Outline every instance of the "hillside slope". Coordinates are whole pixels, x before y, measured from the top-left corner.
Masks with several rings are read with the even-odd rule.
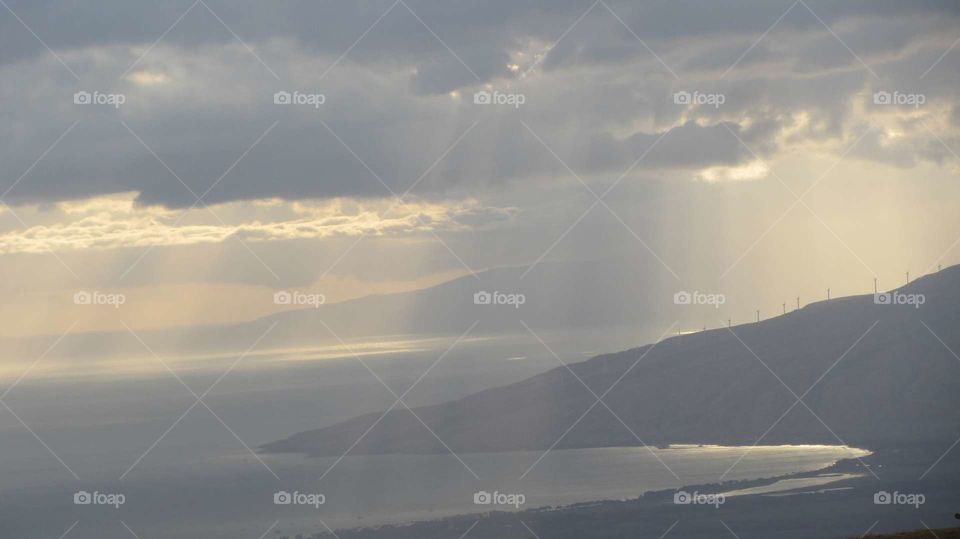
[[[455,452],[504,451],[508,450],[640,445],[678,443],[752,444],[762,437],[763,443],[819,443],[877,447],[924,441],[954,440],[960,428],[960,360],[950,350],[960,350],[960,266],[923,277],[898,290],[901,294],[924,294],[924,305],[876,305],[872,295],[841,298],[812,304],[794,312],[758,323],[669,338],[655,345],[597,357],[570,366],[576,377],[563,366],[512,385],[480,392],[457,401],[416,409],[417,415]],[[399,407],[391,411],[351,450],[351,454],[400,453],[440,453],[448,451],[409,412]],[[340,456],[382,415],[377,412],[266,445],[264,451]],[[619,419],[592,395],[598,394]]]

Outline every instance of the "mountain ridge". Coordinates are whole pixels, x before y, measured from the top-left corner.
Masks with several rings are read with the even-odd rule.
[[[960,363],[951,350],[960,349],[960,266],[952,266],[893,290],[898,294],[924,294],[925,302],[922,306],[876,304],[872,294],[821,301],[761,322],[670,337],[655,343],[562,366],[514,384],[485,390],[451,402],[413,409],[444,443],[437,440],[406,410],[369,414],[261,446],[264,452],[293,452],[319,456],[338,456],[350,449],[351,454],[423,453],[472,452],[691,443],[695,444],[822,443],[877,447],[923,440],[954,440],[959,429],[957,378]]]

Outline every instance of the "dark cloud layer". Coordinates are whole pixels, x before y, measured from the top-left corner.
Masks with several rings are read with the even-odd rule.
[[[746,164],[773,156],[786,145],[849,139],[870,119],[869,96],[878,90],[924,93],[928,107],[943,108],[955,127],[960,50],[951,51],[926,73],[954,40],[960,11],[957,2],[797,2],[760,43],[755,42],[792,4],[769,2],[610,2],[593,4],[568,0],[545,2],[248,2],[208,0],[146,3],[107,1],[93,3],[8,1],[11,9],[78,75],[79,81],[6,9],[0,13],[0,106],[5,199],[15,203],[44,202],[129,191],[137,192],[141,203],[183,207],[205,192],[206,203],[263,198],[381,197],[403,193],[416,182],[415,195],[431,198],[478,195],[511,181],[541,181],[570,176],[561,161],[589,180],[596,175],[619,175],[657,142],[635,171],[667,173]],[[901,165],[924,161],[943,162],[942,150],[918,127],[893,151],[878,138],[856,155]],[[124,94],[122,107],[74,105],[73,93],[81,90]],[[524,96],[522,106],[473,104],[473,92],[481,90]],[[323,105],[274,105],[277,91],[323,93]],[[675,92],[723,95],[721,106],[674,103]],[[156,47],[149,48],[183,13],[187,13]],[[79,122],[52,150],[51,145],[75,122]]]

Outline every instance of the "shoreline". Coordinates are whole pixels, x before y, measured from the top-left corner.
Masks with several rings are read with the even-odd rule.
[[[466,522],[472,523],[484,518],[501,515],[511,515],[522,520],[525,515],[539,515],[604,507],[608,505],[635,504],[641,507],[650,507],[666,503],[673,505],[673,494],[682,490],[713,495],[739,490],[770,486],[786,480],[813,478],[829,474],[849,475],[825,484],[832,486],[862,480],[868,474],[859,460],[877,456],[877,450],[850,447],[856,451],[866,451],[865,455],[841,458],[823,468],[754,479],[736,480],[727,480],[719,482],[682,485],[675,489],[663,489],[651,490],[634,497],[623,499],[601,499],[564,505],[532,507],[514,511],[497,510],[493,511],[463,512],[422,519],[417,518],[367,525],[340,527],[333,529],[334,535],[321,533],[318,537],[334,537],[346,534],[375,533],[387,530],[408,528],[424,525],[435,525],[453,527]],[[794,491],[810,487],[799,486],[770,492],[737,495],[736,498],[753,498],[772,495],[784,495],[803,494]],[[717,444],[672,444],[658,448],[682,449],[742,447]],[[775,447],[825,447],[825,444],[783,444]]]

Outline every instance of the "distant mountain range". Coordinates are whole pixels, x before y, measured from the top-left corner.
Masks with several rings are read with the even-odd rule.
[[[275,327],[258,345],[256,350],[287,350],[336,343],[337,339],[324,326],[329,326],[337,336],[345,340],[392,336],[418,337],[459,335],[477,321],[473,335],[526,334],[520,319],[533,328],[546,331],[593,330],[628,327],[633,339],[618,341],[618,346],[641,339],[655,339],[664,319],[663,305],[672,305],[675,282],[660,269],[645,262],[611,259],[598,262],[540,263],[527,274],[525,268],[497,268],[458,278],[430,287],[402,293],[378,294],[340,302],[284,311],[247,322],[221,325],[137,331],[161,355],[240,353],[269,328]],[[94,332],[69,335],[53,354],[68,354],[73,358],[143,355],[143,346],[126,331]],[[0,351],[12,357],[35,358],[50,346],[51,336],[0,340]],[[522,294],[525,301],[518,309],[507,305],[475,305],[474,294],[483,293]],[[701,311],[711,315],[715,309],[702,307]]]
[[[302,309],[273,315],[256,322],[261,324],[281,321],[277,329],[296,339],[317,335],[320,319],[345,338],[375,335],[458,335],[477,320],[477,331],[485,333],[524,332],[520,319],[533,327],[562,330],[569,329],[600,328],[628,325],[642,328],[661,321],[663,312],[654,307],[670,301],[676,285],[662,270],[649,264],[613,259],[594,262],[541,263],[526,274],[526,268],[510,267],[493,269],[462,277],[427,288],[403,293],[373,295],[313,309]],[[523,295],[523,303],[519,308],[509,305],[476,305],[474,294]]]
[[[818,443],[880,448],[918,442],[954,441],[960,431],[960,360],[951,350],[960,352],[960,265],[923,277],[897,290],[889,303],[877,303],[873,295],[847,297],[814,303],[796,311],[761,322],[671,337],[657,343],[557,368],[514,384],[483,391],[452,402],[414,409],[416,413],[454,452],[469,452],[595,447],[690,443],[697,444]],[[350,454],[409,453],[443,453],[448,450],[409,412],[397,406],[380,420],[381,413],[370,414],[265,445],[263,451],[339,456],[379,420]],[[901,304],[913,295],[923,295],[923,305]],[[618,304],[641,301],[623,292]]]

